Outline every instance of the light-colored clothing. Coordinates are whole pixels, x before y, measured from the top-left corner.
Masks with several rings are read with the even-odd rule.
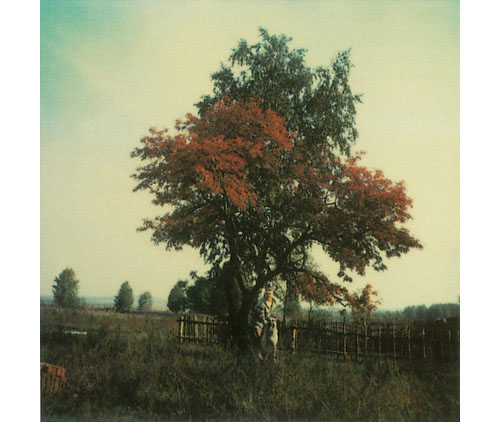
[[[266,301],[265,297],[261,297],[263,298],[259,299],[249,314],[248,319],[248,323],[252,330],[262,329],[265,324],[270,317],[276,301],[274,298],[269,302]]]

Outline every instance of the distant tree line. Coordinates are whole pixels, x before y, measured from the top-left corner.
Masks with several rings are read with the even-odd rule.
[[[170,291],[167,304],[169,310],[173,312],[191,312],[222,317],[226,317],[228,313],[228,305],[226,296],[220,292],[220,282],[217,275],[213,276],[210,272],[205,276],[200,276],[193,270],[190,274],[190,280],[179,280]],[[300,295],[295,291],[287,288],[286,282],[275,284],[275,296],[282,302],[277,305],[274,311],[275,315],[281,318],[285,317],[291,319],[325,320],[325,321],[360,318],[350,309],[346,310],[338,307],[322,307],[315,303],[307,296]],[[386,311],[373,309],[366,313],[367,317],[373,321],[416,320],[430,321],[442,318],[448,318],[460,315],[460,305],[456,303],[445,303],[442,304],[410,306],[401,311]],[[300,305],[305,301],[308,305],[306,309]]]
[[[428,307],[424,305],[416,306],[411,306],[407,307],[403,310],[403,314],[406,319],[413,319],[425,321],[435,320],[441,318],[449,318],[461,315],[460,314],[460,305],[457,303],[446,303],[444,304],[435,304]]]
[[[86,307],[86,301],[78,296],[79,286],[79,281],[76,277],[74,270],[68,267],[59,274],[54,280],[54,284],[52,287],[55,305],[65,308],[69,308]],[[114,309],[118,312],[128,312],[132,309],[134,301],[133,291],[128,281],[125,281],[121,286],[117,295],[114,299]],[[139,296],[138,301],[138,311],[145,312],[152,310],[152,297],[150,292],[146,291]]]

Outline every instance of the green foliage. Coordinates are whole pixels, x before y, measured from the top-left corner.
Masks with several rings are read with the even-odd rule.
[[[408,319],[416,319],[424,321],[430,321],[435,320],[439,318],[448,318],[458,316],[460,315],[460,305],[457,303],[448,303],[444,304],[434,304],[429,307],[423,305],[406,307],[403,312],[404,317]]]
[[[66,388],[61,396],[42,395],[41,406],[42,419],[81,420],[170,420],[269,421],[273,420],[302,421],[364,421],[451,422],[459,419],[459,369],[453,366],[392,364],[350,364],[319,356],[282,354],[277,364],[265,362],[257,365],[239,365],[232,354],[220,347],[191,344],[179,345],[175,338],[175,318],[155,318],[143,315],[101,314],[43,309],[41,316],[41,359],[65,367],[68,380]],[[86,337],[74,337],[53,332],[62,323],[90,331]],[[167,325],[172,327],[171,331],[164,330]]]
[[[186,293],[188,305],[187,305],[190,310],[197,313],[206,314],[223,317],[228,314],[228,309],[227,298],[223,293],[223,289],[220,278],[216,274],[210,273],[206,277],[199,276],[194,271],[190,274],[193,284],[187,287]]]
[[[196,273],[192,271],[191,276],[195,283],[187,288],[187,299],[189,304],[189,308],[195,312],[203,314],[214,314],[216,311],[216,306],[214,306],[213,301],[214,296],[212,292],[214,291],[216,287],[214,281],[205,277],[198,277]]]
[[[213,95],[203,97],[198,106],[200,117],[189,114],[176,124],[177,135],[171,137],[167,129],[151,129],[131,155],[147,162],[133,176],[138,183],[134,190],[146,190],[155,196],[153,202],[167,210],[165,214],[145,220],[141,230],[152,230],[154,243],[165,243],[168,249],[188,245],[198,249],[216,277],[219,292],[226,297],[229,328],[232,338],[237,338],[247,323],[247,316],[265,284],[278,278],[295,277],[298,294],[321,306],[341,302],[351,304],[348,289],[315,269],[311,253],[312,247],[317,244],[339,265],[338,280],[352,282],[348,270],[364,276],[367,266],[379,271],[386,269],[383,259],[401,255],[421,246],[405,227],[412,202],[406,195],[404,183],[395,183],[384,177],[382,171],[371,171],[359,165],[360,155],[350,156],[350,150],[357,137],[355,125],[356,104],[361,98],[352,93],[349,84],[351,64],[348,51],[339,53],[327,68],[310,69],[304,64],[305,50],[289,48],[290,37],[271,35],[261,28],[261,40],[253,46],[242,40],[229,58],[230,64],[213,74]],[[201,286],[192,293],[197,307],[207,309],[207,286]],[[185,309],[184,290],[172,290],[172,309]]]
[[[185,311],[188,307],[188,302],[186,292],[188,282],[184,280],[179,280],[174,286],[171,290],[168,297],[167,304],[168,308],[173,312],[180,312]]]
[[[287,122],[287,128],[297,133],[299,140],[305,140],[310,145],[329,144],[340,152],[348,154],[358,135],[355,126],[355,104],[361,101],[361,97],[352,93],[348,81],[352,64],[349,57],[349,50],[338,53],[328,68],[320,67],[311,70],[305,63],[305,49],[292,49],[288,46],[292,39],[283,35],[270,35],[267,30],[260,28],[261,41],[253,45],[248,45],[247,41],[241,40],[229,58],[230,65],[222,65],[220,70],[212,75],[214,86],[214,96],[204,96],[197,106],[201,116],[219,99],[225,96],[237,100],[247,100],[251,98],[259,98],[263,100],[262,108],[273,110]]]
[[[298,319],[301,317],[302,313],[302,308],[299,301],[299,297],[295,295],[289,295],[286,299],[286,306],[284,306],[284,316],[288,318],[294,319]]]
[[[78,288],[79,280],[76,279],[74,270],[70,268],[66,268],[54,280],[55,284],[52,286],[54,298],[55,303],[60,307],[69,308],[74,308],[79,305]]]
[[[295,289],[288,287],[292,283],[292,279],[285,281],[279,281],[274,284],[274,295],[277,299],[281,301],[281,304],[276,307],[274,313],[282,317],[292,319],[299,319],[302,314],[302,308],[300,304],[300,297],[298,293]]]
[[[133,292],[131,287],[128,281],[127,281],[122,284],[118,293],[114,300],[114,306],[116,311],[121,312],[129,312],[133,305],[134,301]]]
[[[138,302],[138,310],[142,312],[150,311],[152,307],[153,302],[151,294],[148,290],[147,292],[142,293],[139,297]]]

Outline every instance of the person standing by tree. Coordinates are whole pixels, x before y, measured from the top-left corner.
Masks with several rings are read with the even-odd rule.
[[[78,286],[79,280],[76,279],[74,270],[70,268],[66,268],[54,279],[55,283],[52,288],[55,302],[58,306],[66,308],[72,308],[77,307],[79,303],[78,292]]]
[[[269,283],[266,287],[264,295],[261,299],[259,299],[249,314],[248,319],[249,326],[253,339],[258,341],[262,334],[262,330],[264,326],[272,315],[273,309],[276,303],[274,296],[273,288]]]

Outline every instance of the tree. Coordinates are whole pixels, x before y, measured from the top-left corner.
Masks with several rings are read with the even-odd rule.
[[[290,291],[286,293],[283,299],[283,322],[287,317],[293,320],[299,319],[302,314],[302,308],[300,304],[300,299],[299,295]]]
[[[386,269],[383,257],[399,256],[422,245],[402,226],[410,217],[411,199],[406,196],[404,182],[394,183],[384,177],[381,171],[373,172],[359,165],[361,155],[350,155],[350,148],[357,136],[354,126],[355,104],[360,98],[351,93],[348,82],[350,64],[347,52],[339,54],[332,63],[331,70],[320,68],[312,71],[303,64],[304,50],[288,51],[288,38],[271,36],[261,29],[262,42],[248,48],[243,40],[231,56],[232,63],[243,69],[237,77],[227,66],[214,75],[214,97],[207,96],[198,104],[200,117],[188,114],[183,122],[176,122],[176,136],[170,136],[167,129],[151,129],[131,155],[147,162],[134,176],[138,182],[135,190],[147,189],[155,196],[153,203],[160,206],[169,205],[169,211],[153,220],[145,220],[141,230],[152,230],[152,241],[177,249],[185,245],[197,248],[220,282],[220,292],[227,296],[229,331],[241,346],[245,344],[241,335],[249,312],[265,284],[278,278],[292,280],[298,293],[314,295],[316,303],[352,305],[348,289],[316,270],[310,253],[312,245],[319,245],[339,265],[338,282],[352,282],[350,271],[363,276],[368,265],[379,271]]]
[[[114,306],[116,311],[121,312],[129,312],[133,305],[134,301],[133,292],[131,287],[128,281],[125,281],[121,286],[117,295],[114,300]]]
[[[54,280],[55,283],[52,287],[54,299],[55,302],[58,306],[66,308],[73,308],[79,306],[78,289],[79,280],[76,279],[74,270],[70,268],[65,268]]]
[[[187,296],[186,295],[187,281],[183,280],[179,280],[174,286],[169,293],[167,305],[171,312],[181,312],[186,310],[188,306]]]
[[[138,310],[141,312],[146,312],[151,310],[153,302],[152,299],[151,293],[148,291],[143,293],[139,296],[138,303]]]
[[[377,292],[373,292],[372,286],[368,283],[360,292],[356,292],[350,295],[348,301],[349,301],[349,305],[352,311],[352,316],[354,320],[365,325],[365,327],[372,315],[373,311],[377,309],[377,305],[381,304],[379,300],[373,297],[378,296]]]
[[[214,298],[212,293],[216,288],[214,281],[207,277],[199,277],[196,272],[191,272],[191,277],[194,282],[194,284],[188,287],[186,291],[187,300],[189,309],[196,312],[204,314],[217,314],[216,306],[212,302]]]
[[[226,317],[228,314],[228,305],[226,296],[222,294],[223,290],[223,284],[219,276],[213,272],[209,272],[208,276],[198,276],[196,272],[194,271],[190,273],[193,284],[187,287],[186,291],[187,303],[187,307],[194,312],[213,315],[221,317]]]

